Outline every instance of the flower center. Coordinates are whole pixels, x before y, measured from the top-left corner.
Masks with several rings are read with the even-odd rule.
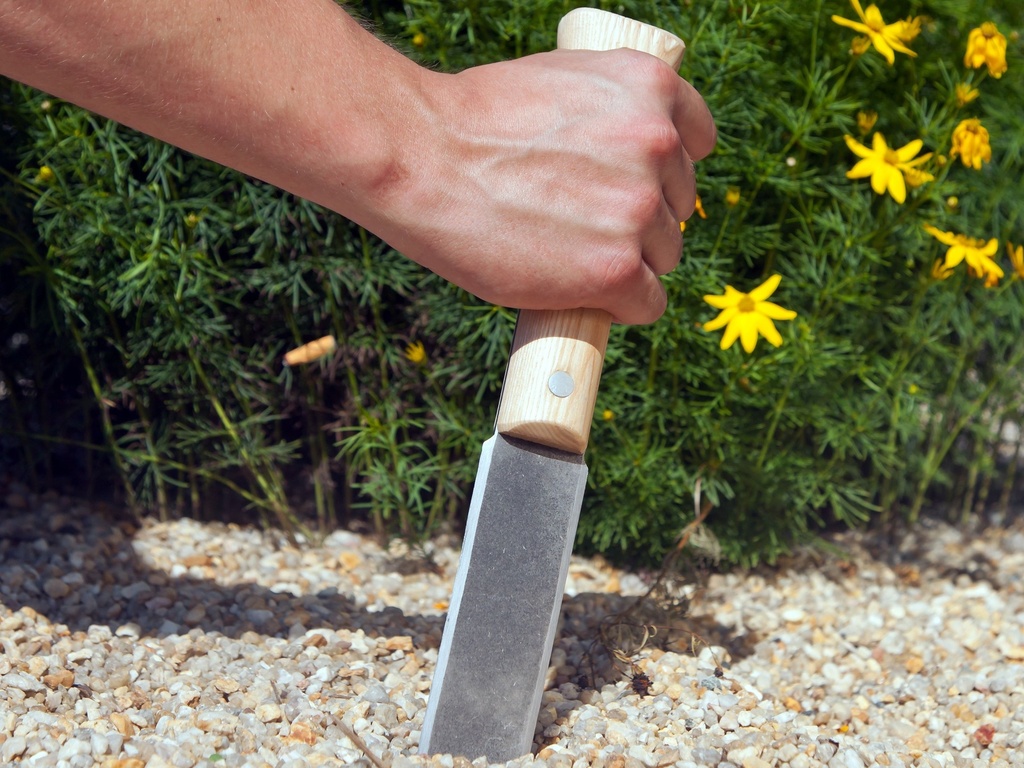
[[[740,312],[751,312],[755,311],[756,304],[750,296],[746,295],[739,300],[737,306]]]
[[[885,162],[889,164],[894,166],[898,166],[901,162],[899,157],[896,151],[892,149],[887,149],[885,153],[884,158]]]
[[[959,245],[974,250],[980,250],[984,243],[982,239],[973,238],[960,234],[956,235],[957,245]]]
[[[984,37],[989,38],[994,38],[998,33],[997,27],[991,22],[984,22],[981,26],[981,31]]]

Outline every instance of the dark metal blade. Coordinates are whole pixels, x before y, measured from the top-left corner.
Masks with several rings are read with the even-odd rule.
[[[421,753],[450,753],[474,759],[483,755],[491,762],[502,762],[530,753],[587,476],[583,457],[496,434],[484,444],[450,608],[446,622],[421,738]]]

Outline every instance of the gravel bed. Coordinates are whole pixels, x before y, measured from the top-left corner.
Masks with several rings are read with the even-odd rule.
[[[125,523],[124,517],[50,493],[36,497],[12,482],[0,492],[0,765],[130,768],[177,766],[484,766],[487,761],[416,753],[457,557],[457,541],[434,542],[429,558],[349,532],[336,532],[320,545],[295,549],[270,532],[192,521]],[[597,559],[574,558],[533,755],[508,765],[615,768],[720,766],[724,768],[1021,765],[1024,739],[1024,526],[1015,521],[966,533],[927,520],[912,536],[893,544],[852,532],[832,539],[841,554],[801,553],[775,568],[712,574],[686,617],[611,660],[601,620],[630,606],[647,588],[648,575],[623,572]]]

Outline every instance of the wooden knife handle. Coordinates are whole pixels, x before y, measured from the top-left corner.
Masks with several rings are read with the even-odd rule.
[[[612,316],[600,309],[575,309],[562,311],[524,310],[520,312],[497,417],[497,432],[578,454],[583,454],[587,446]],[[684,41],[666,31],[614,14],[590,8],[577,8],[562,18],[558,28],[558,49],[606,50],[630,47],[656,56],[677,69],[685,49]]]

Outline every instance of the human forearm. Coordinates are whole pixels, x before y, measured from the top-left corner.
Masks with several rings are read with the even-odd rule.
[[[366,32],[331,0],[274,0],[182,2],[178,0],[75,0],[0,0],[0,72],[223,164],[233,167],[358,219],[372,219],[389,182],[403,176],[413,126],[422,121],[421,79],[434,77]]]

